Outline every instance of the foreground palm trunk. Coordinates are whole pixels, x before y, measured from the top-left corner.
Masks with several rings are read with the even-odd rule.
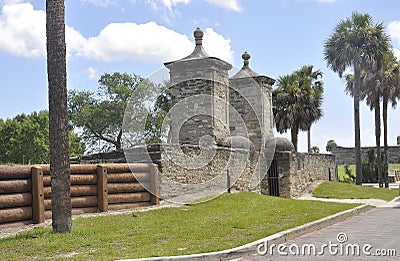
[[[381,147],[380,146],[381,129],[380,114],[380,102],[379,97],[378,95],[375,99],[375,103],[374,107],[375,113],[375,135],[376,139],[377,159],[377,165],[378,179],[379,187],[383,187],[382,167]]]
[[[360,113],[359,109],[360,91],[360,70],[357,65],[356,67],[355,65],[354,72],[354,83],[355,81],[354,88],[354,119],[355,135],[355,139],[356,161],[356,184],[358,185],[362,185],[362,169],[361,152],[360,131]]]
[[[383,175],[385,186],[385,188],[389,188],[388,177],[388,143],[387,138],[388,140],[387,133],[387,128],[388,124],[387,115],[388,104],[388,100],[385,96],[383,99],[383,118],[384,138],[384,171]]]
[[[291,139],[292,143],[294,146],[296,153],[298,150],[298,133],[299,131],[297,126],[293,126],[293,128],[291,130]]]
[[[71,209],[70,184],[69,156],[68,135],[67,93],[66,82],[66,56],[64,8],[64,0],[46,0],[46,25],[47,47],[47,65],[49,97],[49,127],[50,149],[50,163],[51,185],[52,195],[51,193],[52,221],[53,231],[58,233],[61,232],[71,232],[72,228]]]

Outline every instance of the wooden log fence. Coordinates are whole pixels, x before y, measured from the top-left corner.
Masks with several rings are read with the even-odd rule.
[[[72,215],[87,213],[100,212],[159,204],[158,191],[159,187],[157,165],[149,163],[139,163],[137,164],[115,164],[93,165],[89,164],[71,165],[70,169]],[[0,224],[13,222],[42,223],[47,218],[51,218],[51,181],[49,165],[38,165],[36,166],[0,166]],[[156,193],[150,193],[148,190]]]

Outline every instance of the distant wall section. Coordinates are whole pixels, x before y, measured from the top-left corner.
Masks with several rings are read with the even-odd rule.
[[[344,147],[338,146],[336,146],[332,148],[332,154],[335,155],[336,159],[336,164],[339,165],[349,164],[350,165],[355,164],[355,148]],[[400,163],[400,146],[389,146],[388,149],[388,158],[389,164],[395,164]],[[373,148],[375,147],[362,147],[361,150],[361,154],[362,160],[366,158],[367,153],[369,149]]]

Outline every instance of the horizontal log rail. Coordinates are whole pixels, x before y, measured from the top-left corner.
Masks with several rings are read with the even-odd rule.
[[[0,181],[0,194],[18,193],[29,192],[31,191],[31,180],[29,179],[25,179],[27,180],[6,180]]]
[[[93,164],[71,165],[71,174],[70,178],[71,186],[71,198],[72,214],[75,215],[103,211],[123,209],[159,204],[159,198],[146,190],[147,189],[158,192],[158,173],[156,164],[144,163],[137,164],[107,164],[99,165]],[[51,186],[50,165],[35,165],[33,166],[0,166],[0,224],[12,222],[25,222],[42,223],[47,218],[51,218]]]

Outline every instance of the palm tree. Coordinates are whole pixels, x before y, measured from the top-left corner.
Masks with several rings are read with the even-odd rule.
[[[335,28],[333,33],[324,44],[324,58],[327,62],[328,66],[342,78],[345,71],[350,67],[353,69],[354,77],[354,89],[353,93],[354,103],[354,124],[355,138],[356,160],[356,184],[361,185],[362,181],[361,147],[360,138],[360,118],[359,107],[361,84],[361,71],[371,71],[380,66],[381,57],[389,48],[389,38],[385,32],[384,27],[382,23],[377,24],[373,24],[373,18],[368,14],[362,14],[354,12],[351,17],[341,21]]]
[[[379,186],[382,187],[383,186],[382,165],[382,160],[380,142],[381,133],[380,106],[380,102],[382,91],[381,86],[380,75],[379,71],[373,74],[369,74],[365,71],[361,71],[361,81],[360,100],[366,99],[367,104],[370,108],[370,110],[374,110],[375,124],[376,151],[377,157],[376,164],[377,162],[377,173]],[[348,74],[346,77],[346,92],[354,97],[354,75]]]
[[[382,93],[381,82],[379,79],[379,73],[369,80],[364,80],[363,88],[362,92],[364,92],[366,97],[366,102],[370,109],[374,110],[375,124],[375,133],[376,145],[377,161],[377,165],[378,179],[379,187],[383,187],[382,164],[381,147],[380,145],[381,131],[380,105]]]
[[[53,231],[57,233],[67,232],[71,232],[72,228],[70,185],[70,170],[68,134],[67,94],[66,79],[66,54],[65,31],[65,19],[64,0],[46,0],[46,25],[47,47],[47,62],[49,109],[49,128],[50,150],[50,167],[52,198],[51,202],[52,214],[52,223]]]
[[[383,102],[382,106],[384,135],[384,174],[383,176],[386,189],[389,187],[388,180],[388,157],[387,153],[388,149],[388,140],[387,136],[388,130],[387,111],[389,102],[391,103],[393,108],[397,106],[397,99],[400,98],[400,62],[396,60],[396,58],[392,50],[385,57],[384,65],[385,64],[383,71],[381,72],[382,88],[382,96]]]
[[[391,102],[394,108],[397,104],[397,99],[400,95],[400,64],[396,59],[392,49],[382,57],[382,67],[375,73],[369,75],[365,72],[362,73],[362,78],[363,86],[361,93],[362,99],[366,98],[367,105],[369,105],[371,110],[374,109],[375,113],[375,122],[376,144],[377,158],[378,180],[380,187],[383,187],[383,183],[385,183],[385,187],[388,188],[388,157],[387,153],[388,149],[387,136],[387,111],[388,103]],[[380,122],[380,100],[383,99],[383,111],[384,133],[384,149],[383,153],[384,157],[383,168],[382,167],[382,160],[380,144],[381,129]],[[346,91],[352,95],[353,89],[353,82],[354,78],[353,75],[346,75],[347,83]]]
[[[305,65],[296,72],[300,77],[304,79],[304,83],[308,85],[311,89],[310,97],[310,102],[306,108],[307,132],[308,148],[308,152],[311,153],[311,128],[312,124],[320,119],[323,115],[322,107],[323,97],[323,83],[321,79],[323,75],[322,71],[320,70],[313,71],[313,65]]]
[[[316,80],[323,75],[319,70],[313,71],[313,65],[307,65],[289,75],[279,77],[277,83],[277,87],[273,92],[273,111],[275,119],[277,131],[281,133],[285,132],[290,129],[291,133],[291,140],[297,152],[298,137],[299,130],[310,130],[312,124],[323,115],[321,107],[323,90],[322,85],[322,81]]]
[[[297,75],[293,73],[289,75],[285,75],[278,78],[277,83],[277,88],[272,92],[273,106],[273,112],[275,120],[276,128],[278,132],[283,133],[290,129],[291,133],[291,140],[295,148],[295,151],[297,151],[298,138],[298,134],[305,114],[303,108],[301,101],[302,101],[304,94],[299,85],[298,79]]]

